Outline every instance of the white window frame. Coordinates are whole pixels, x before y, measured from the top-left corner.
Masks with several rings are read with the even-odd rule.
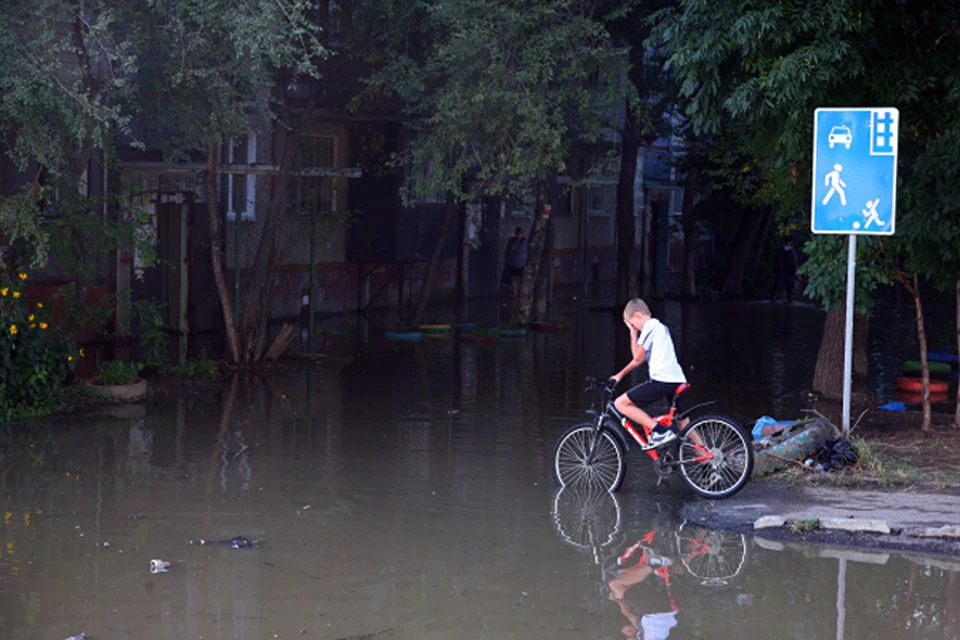
[[[232,139],[227,142],[226,151],[226,164],[243,164],[252,165],[257,163],[257,135],[254,131],[247,135],[247,149],[246,158],[242,159],[235,158],[234,153],[235,141]],[[256,196],[256,176],[252,174],[241,174],[245,181],[246,202],[240,212],[242,221],[253,221],[257,218],[255,214]],[[224,174],[227,176],[225,197],[227,217],[227,221],[236,221],[234,202],[234,174]]]
[[[331,166],[327,168],[336,168],[339,166],[337,161],[340,141],[339,136],[335,134],[325,133],[320,133],[316,134],[303,134],[301,138],[329,139],[331,142]],[[339,185],[336,178],[329,176],[319,176],[320,180],[329,180],[330,186],[330,194],[329,211],[318,210],[319,215],[328,215],[338,212],[338,197]],[[309,216],[313,213],[309,210],[299,209],[300,204],[298,201],[295,206],[295,210],[298,210],[299,215]]]
[[[587,190],[586,197],[586,208],[588,216],[600,218],[603,217],[612,217],[616,209],[616,190],[609,187],[617,185],[617,181],[611,180],[597,180],[588,182],[586,186]],[[591,189],[601,189],[604,197],[604,207],[600,209],[591,208]]]

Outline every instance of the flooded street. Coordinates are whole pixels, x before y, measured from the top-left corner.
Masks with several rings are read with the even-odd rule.
[[[960,636],[960,560],[782,545],[698,528],[677,518],[678,506],[695,499],[677,478],[658,490],[646,458],[632,457],[619,495],[584,496],[556,490],[548,467],[554,440],[590,406],[582,388],[585,375],[608,376],[622,365],[627,348],[618,314],[580,311],[565,332],[474,345],[455,335],[409,344],[386,342],[372,326],[356,361],[326,362],[310,373],[228,379],[216,396],[195,395],[169,404],[54,422],[4,435],[0,482],[4,518],[0,530],[0,639],[59,640],[84,631],[94,640],[211,638],[444,639],[637,638],[747,638],[955,638]],[[652,309],[671,329],[692,386],[692,400],[718,399],[718,409],[747,423],[762,415],[801,416],[819,345],[824,313],[812,307],[722,303],[691,305],[669,303]],[[153,559],[173,563],[166,572],[151,573]],[[880,372],[871,384],[883,391],[891,376]],[[231,538],[250,540],[252,548],[232,548]]]

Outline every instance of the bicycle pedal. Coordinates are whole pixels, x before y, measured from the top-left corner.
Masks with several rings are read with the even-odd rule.
[[[666,477],[661,476],[657,478],[656,482],[656,486],[659,487],[664,486],[666,483]]]

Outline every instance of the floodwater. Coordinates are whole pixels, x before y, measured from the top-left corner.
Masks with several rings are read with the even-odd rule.
[[[619,495],[585,496],[555,489],[548,466],[553,442],[590,404],[581,387],[585,375],[607,376],[622,365],[627,346],[618,314],[580,311],[566,332],[475,345],[456,335],[410,344],[385,342],[373,327],[363,327],[358,359],[323,363],[308,374],[232,378],[220,392],[7,431],[0,436],[0,639],[55,640],[83,632],[95,639],[445,639],[660,638],[955,638],[960,636],[960,560],[771,544],[748,537],[704,530],[677,518],[678,506],[694,498],[678,481],[657,489],[646,458],[634,457]],[[748,423],[758,415],[800,416],[813,370],[824,315],[813,307],[707,303],[658,305],[653,311],[671,327],[696,400],[718,399],[717,409]],[[252,548],[232,548],[228,541],[239,535],[257,544]],[[152,559],[172,563],[166,572],[152,573]]]

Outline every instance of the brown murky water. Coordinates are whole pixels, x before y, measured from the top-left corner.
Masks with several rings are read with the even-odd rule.
[[[697,528],[676,518],[677,505],[694,498],[678,483],[656,490],[649,465],[638,457],[619,496],[580,496],[554,490],[548,462],[554,438],[583,414],[583,375],[608,375],[621,361],[626,348],[615,314],[585,313],[566,332],[474,345],[454,335],[417,344],[387,343],[373,330],[356,363],[324,365],[308,375],[236,380],[214,398],[192,397],[137,413],[82,418],[6,433],[0,463],[0,639],[59,639],[82,632],[98,639],[295,638],[347,639],[586,638],[662,637],[954,638],[960,635],[960,564],[943,559],[785,547]],[[795,416],[803,407],[799,392],[808,386],[823,318],[816,309],[718,304],[655,309],[672,329],[698,399],[720,398],[722,410],[746,421],[759,415]],[[192,540],[229,540],[237,535],[261,543],[257,548],[188,544]],[[169,572],[151,573],[153,559],[172,562]]]

